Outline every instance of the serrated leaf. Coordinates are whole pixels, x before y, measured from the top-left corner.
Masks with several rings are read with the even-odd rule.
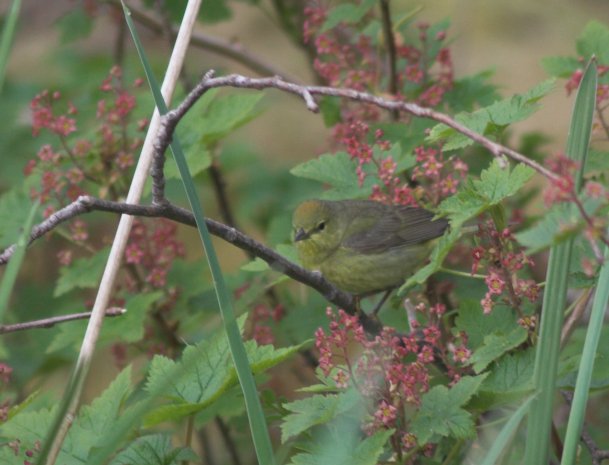
[[[215,401],[229,389],[236,385],[238,381],[230,355],[227,338],[223,331],[218,331],[215,336],[196,345],[187,347],[184,351],[181,360],[177,362],[163,356],[155,356],[151,363],[146,388],[149,392],[155,392],[160,386],[167,386],[162,395],[172,402],[151,413],[146,419],[146,425],[153,425],[165,420],[170,416],[175,419],[182,415],[192,414],[203,409]],[[302,347],[301,345],[277,349],[269,345],[259,346],[253,341],[246,341],[245,347],[253,374],[260,373],[288,358]],[[176,365],[181,366],[182,375],[178,377],[174,376]],[[244,325],[246,314],[239,319],[240,328]],[[167,385],[167,380],[171,376],[171,384]]]
[[[341,4],[331,9],[327,14],[326,19],[321,28],[321,32],[324,32],[337,26],[339,23],[352,24],[359,22],[368,11],[373,7],[377,0],[364,0],[359,4],[347,3]]]
[[[532,389],[532,381],[535,352],[533,347],[523,351],[519,351],[513,354],[506,354],[498,360],[481,387],[481,391],[503,394],[514,392],[519,393]]]
[[[376,465],[386,443],[394,432],[394,430],[382,430],[363,440],[359,441],[350,448],[345,447],[345,443],[341,442],[333,446],[329,445],[322,448],[317,448],[311,453],[302,453],[294,455],[291,459],[290,465],[318,465],[322,464],[345,465]],[[346,443],[351,445],[352,440]]]
[[[416,435],[418,444],[423,445],[429,442],[435,437],[444,437],[451,436],[461,440],[475,436],[474,423],[471,414],[462,408],[477,391],[480,385],[485,378],[487,374],[475,377],[464,377],[450,389],[442,385],[436,386],[422,396],[421,406],[411,424],[411,432]]]
[[[109,253],[109,248],[107,247],[100,250],[90,257],[87,257],[74,260],[69,266],[64,266],[60,268],[60,276],[57,282],[54,292],[55,297],[60,296],[74,289],[79,288],[85,289],[97,287],[101,278]]]
[[[488,168],[482,171],[479,180],[468,179],[461,187],[458,192],[442,201],[438,208],[438,213],[451,218],[451,227],[457,227],[480,214],[484,211],[498,204],[506,198],[515,194],[534,174],[534,170],[525,165],[519,164],[510,170],[509,165],[503,169],[496,158]]]
[[[114,458],[110,465],[123,465],[127,464],[148,465],[175,465],[186,462],[199,460],[199,457],[190,448],[184,447],[173,448],[170,436],[162,434],[154,434],[141,437],[135,440]]]
[[[583,57],[587,62],[594,54],[600,64],[604,64],[609,63],[609,52],[607,45],[609,42],[609,28],[604,24],[598,21],[590,21],[585,27],[582,33],[576,41],[576,48],[579,56]]]
[[[489,168],[482,171],[480,175],[480,179],[473,182],[477,192],[486,199],[488,205],[494,205],[500,202],[504,199],[515,194],[534,175],[535,171],[531,168],[525,165],[521,164],[516,165],[510,173],[509,165],[504,168],[500,166],[499,160],[494,159]]]
[[[554,88],[554,80],[550,79],[539,84],[524,94],[517,94],[509,98],[496,102],[489,106],[470,113],[459,113],[454,119],[479,134],[485,134],[490,130],[497,129],[527,118],[538,109],[537,102]],[[463,148],[473,144],[472,140],[443,124],[439,124],[432,128],[427,139],[430,142],[436,142],[440,140],[444,140],[443,150],[448,151]]]
[[[438,213],[450,217],[452,227],[459,226],[483,212],[487,205],[485,200],[476,190],[471,180],[469,178],[454,195],[448,197],[442,201],[438,208]]]
[[[460,303],[458,311],[458,315],[455,321],[456,327],[459,331],[465,332],[468,336],[468,347],[473,350],[478,348],[483,345],[485,337],[494,332],[508,333],[516,327],[517,323],[516,318],[510,310],[506,307],[499,305],[489,314],[484,314],[482,307],[479,301],[469,300],[465,300]]]
[[[29,197],[18,190],[14,189],[3,194],[0,198],[0,248],[3,249],[17,242],[23,226],[26,222],[28,215],[31,210],[33,203]],[[40,218],[40,214],[37,214],[37,218]]]
[[[101,346],[112,343],[121,342],[127,343],[140,341],[144,336],[144,323],[147,313],[150,309],[153,303],[163,297],[163,293],[159,291],[147,294],[142,294],[129,298],[125,305],[126,311],[123,315],[111,318],[106,318],[98,340],[98,345]],[[60,325],[59,330],[47,349],[47,353],[51,353],[58,350],[72,346],[76,351],[80,348],[87,325],[87,320],[80,320],[67,323]]]
[[[89,406],[82,407],[80,412],[67,434],[57,458],[57,463],[64,465],[81,465],[88,462],[89,453],[96,447],[103,442],[105,433],[113,427],[119,415],[120,408],[125,397],[131,391],[131,368],[125,368],[103,393]],[[16,415],[0,427],[0,433],[5,438],[16,439],[20,441],[21,450],[35,449],[35,444],[43,441],[49,429],[57,409],[55,406],[52,410],[46,409],[35,412],[25,412]],[[5,448],[0,448],[0,458],[4,459],[2,452]],[[25,458],[21,457],[20,461],[15,463],[22,464]],[[13,463],[11,460],[3,463]]]
[[[297,435],[313,426],[329,422],[337,416],[353,408],[361,399],[360,394],[353,390],[342,393],[326,395],[316,395],[307,398],[284,404],[283,407],[292,413],[285,416],[281,425],[282,437],[282,443]]]
[[[527,330],[520,326],[518,326],[506,333],[494,332],[486,336],[483,343],[472,355],[469,361],[473,366],[474,372],[479,373],[495,360],[508,351],[513,349],[519,346],[527,339],[528,335]]]
[[[98,444],[103,438],[105,433],[113,428],[125,400],[132,390],[131,377],[131,367],[129,366],[120,373],[104,391],[101,395],[94,400],[90,405],[82,407],[75,422],[72,427],[75,437],[84,442],[86,437],[93,444]]]

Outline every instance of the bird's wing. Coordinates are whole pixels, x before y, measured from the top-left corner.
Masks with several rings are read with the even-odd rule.
[[[403,206],[403,207],[388,209],[373,226],[354,233],[344,240],[343,246],[360,253],[370,254],[383,252],[391,248],[422,243],[441,236],[448,227],[448,221],[442,218],[432,221],[433,213],[421,208]]]

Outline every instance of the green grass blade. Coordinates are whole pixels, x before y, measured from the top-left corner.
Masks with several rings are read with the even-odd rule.
[[[2,322],[5,310],[23,260],[27,246],[29,242],[30,235],[35,216],[39,205],[37,200],[32,206],[23,226],[23,230],[18,240],[13,254],[8,264],[0,286],[0,323]]]
[[[528,412],[534,397],[530,397],[515,411],[494,440],[490,449],[480,465],[494,465],[500,457],[502,453],[509,444],[514,434],[525,416]]]
[[[550,252],[542,309],[539,338],[536,350],[534,377],[535,388],[538,394],[532,404],[528,420],[528,432],[524,464],[548,464],[551,427],[560,344],[560,337],[563,323],[573,238],[553,247]],[[595,106],[597,75],[595,62],[593,60],[587,67],[580,84],[575,102],[567,144],[566,155],[580,164],[575,178],[575,187],[577,192],[581,186],[583,169],[587,155]]]
[[[609,298],[609,247],[605,247],[604,262],[598,280],[597,287],[579,368],[565,439],[561,465],[571,465],[575,463],[577,448],[582,430],[596,353],[598,346],[602,329],[605,312]]]
[[[9,58],[21,6],[21,0],[13,0],[13,1],[7,15],[6,15],[1,39],[0,40],[0,93],[2,90],[5,79],[7,63]]]
[[[257,390],[234,314],[231,297],[224,280],[217,256],[205,223],[204,214],[180,144],[175,133],[170,147],[182,178],[183,184],[197,224],[197,228],[203,245],[214,281],[217,297],[232,356],[244,396],[252,435],[259,464],[272,465],[275,461],[267,426]],[[168,111],[158,85],[149,65],[142,46],[127,9],[123,3],[127,22],[154,96],[157,107],[162,115]]]

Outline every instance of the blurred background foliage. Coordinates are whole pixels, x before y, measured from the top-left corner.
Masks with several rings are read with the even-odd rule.
[[[79,120],[94,126],[99,87],[112,65],[120,62],[127,83],[143,75],[116,2],[53,0],[44,2],[24,0],[0,104],[3,122],[0,126],[0,193],[25,179],[22,170],[43,144],[53,142],[49,133],[32,138],[30,102],[42,89],[58,90],[79,109]],[[220,160],[233,213],[239,227],[272,247],[288,241],[291,211],[301,200],[319,194],[319,183],[290,175],[289,169],[330,149],[330,133],[322,118],[307,111],[300,100],[272,91],[252,95],[251,107],[235,117],[229,132],[204,135],[206,106],[202,105],[180,125],[179,134],[187,147],[203,137],[203,147],[197,144],[201,198],[210,216],[222,220],[208,166]],[[609,18],[609,4],[602,0],[573,1],[563,0],[518,1],[448,0],[421,3],[394,0],[391,4],[395,17],[418,8],[417,19],[431,23],[450,18],[449,38],[457,77],[485,72],[504,96],[524,92],[548,77],[540,63],[543,57],[574,54],[574,41],[591,18]],[[305,83],[316,83],[307,50],[299,44],[300,32],[282,21],[275,10],[279,4],[288,9],[294,1],[255,0],[227,1],[204,0],[198,32],[238,45],[262,58],[288,78]],[[61,385],[82,335],[82,323],[6,336],[3,344],[10,349],[11,365],[18,366],[15,382],[30,391]],[[61,236],[40,241],[28,253],[11,306],[19,309],[19,322],[47,316],[49,301],[57,314],[82,311],[83,298],[93,294],[64,293],[56,298],[55,284],[60,277],[56,254],[65,245]],[[182,284],[180,321],[185,341],[197,341],[219,324],[212,284],[200,278],[206,272],[195,231],[181,227],[180,236],[186,243],[186,260],[175,262],[167,280]],[[558,84],[535,115],[510,127],[523,152],[533,156],[535,152],[554,153],[564,150],[572,101]],[[291,308],[277,333],[280,345],[300,342],[327,322],[322,311],[311,313],[310,308],[324,309],[326,302],[316,294],[300,291],[281,295],[285,306]],[[192,46],[185,64],[186,79],[192,82],[211,68],[221,74],[232,72],[255,75],[251,69],[219,54]],[[216,245],[232,289],[241,289],[253,276],[240,268],[250,260],[243,252],[217,239]],[[141,36],[159,78],[169,55],[171,41],[165,35],[139,26]],[[88,382],[87,400],[97,396],[119,372],[110,361],[110,350],[99,351],[98,368]],[[101,245],[113,234],[114,223],[108,214],[91,214],[93,242]],[[275,279],[282,279],[279,274],[248,289],[237,302],[237,310],[245,313]],[[290,393],[292,385],[302,385],[306,376],[296,363],[282,372],[282,382],[274,381],[279,392]],[[146,89],[136,91],[138,102],[134,119],[149,117],[154,104]],[[168,180],[168,197],[178,203],[185,204],[179,179]],[[108,343],[114,334],[132,342],[143,336],[139,333],[129,335],[111,325],[105,329]],[[165,5],[172,20],[176,21],[185,2],[167,0]],[[482,294],[482,282],[462,287],[461,298]],[[156,18],[154,0],[133,6]],[[217,408],[230,418],[240,412],[232,412],[228,401]],[[242,435],[246,429],[243,417],[236,417],[234,425]],[[49,393],[36,398],[36,404],[47,404]],[[470,168],[475,173],[481,169],[473,158]],[[7,11],[9,0],[3,0],[1,12]],[[182,90],[173,100],[177,103],[184,94]],[[219,95],[230,98],[224,90]]]

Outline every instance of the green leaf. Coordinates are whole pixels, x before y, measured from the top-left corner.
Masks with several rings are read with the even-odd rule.
[[[116,421],[119,416],[122,403],[131,390],[131,369],[129,367],[122,371],[104,392],[88,406],[83,407],[68,432],[57,459],[57,463],[64,465],[81,465],[88,462],[89,452],[104,441],[104,435],[113,428]],[[44,440],[56,412],[56,407],[51,410],[46,409],[35,412],[24,412],[16,415],[1,426],[0,431],[3,437],[20,440],[20,450],[35,449],[35,444]],[[23,464],[24,456],[18,462],[14,462],[14,452],[13,460],[1,462]],[[4,459],[3,452],[9,448],[3,447],[0,451],[0,459]]]
[[[507,306],[497,305],[490,314],[484,314],[480,302],[473,300],[465,300],[460,303],[458,311],[458,315],[455,321],[457,330],[464,332],[468,335],[468,347],[473,350],[481,347],[484,343],[484,338],[488,335],[496,332],[498,334],[507,334],[517,327],[517,319]]]
[[[476,377],[464,377],[450,389],[442,385],[436,386],[423,395],[420,408],[413,420],[411,426],[411,431],[416,435],[419,446],[430,442],[435,441],[440,437],[452,436],[458,439],[470,438],[475,436],[474,422],[471,414],[462,408],[477,391],[480,385],[487,375],[486,374]]]
[[[508,393],[521,393],[532,389],[532,380],[535,354],[533,348],[505,355],[498,360],[489,375],[485,380],[481,387],[481,391],[495,393],[505,395]]]
[[[500,161],[495,158],[488,168],[482,171],[479,180],[468,179],[462,186],[457,193],[447,198],[439,205],[438,213],[450,217],[451,221],[451,227],[455,228],[501,202],[506,198],[515,194],[533,175],[534,171],[526,165],[518,164],[511,171],[509,165],[502,169]]]
[[[559,78],[569,78],[574,71],[581,68],[581,63],[576,58],[570,57],[555,56],[543,58],[541,62],[544,69],[551,76]]]
[[[200,459],[190,448],[184,447],[173,448],[170,436],[162,434],[155,434],[141,437],[132,442],[128,447],[117,455],[111,463],[111,465],[139,464],[144,465],[177,465],[186,462],[194,462]]]
[[[447,216],[451,218],[451,227],[459,226],[483,212],[487,204],[485,200],[476,190],[472,180],[468,179],[454,195],[448,197],[442,201],[438,208],[438,213]]]
[[[341,112],[341,102],[338,97],[324,96],[318,100],[318,104],[326,127],[332,127],[339,123],[342,119]]]
[[[55,287],[54,296],[57,297],[77,288],[94,288],[98,286],[109,254],[109,248],[107,247],[100,250],[90,257],[83,258],[74,260],[72,264],[60,268],[60,276]]]
[[[132,389],[131,378],[131,368],[129,365],[116,377],[105,391],[88,406],[83,406],[80,410],[78,417],[72,428],[74,436],[79,440],[88,440],[92,444],[98,444],[103,440],[104,434],[113,429],[116,420],[119,416],[124,403]]]
[[[144,337],[144,322],[147,314],[153,304],[164,296],[161,291],[141,295],[129,298],[125,305],[126,313],[120,316],[105,319],[98,341],[98,346],[119,342],[138,342]],[[62,324],[53,340],[47,349],[47,354],[71,346],[76,350],[80,348],[87,325],[87,320],[81,320]]]
[[[302,453],[294,455],[291,459],[290,465],[318,465],[322,464],[343,465],[377,465],[379,457],[384,450],[384,446],[394,432],[394,430],[381,430],[373,435],[362,440],[353,441],[352,438],[337,438],[338,441],[331,444],[324,444],[325,447],[314,447],[312,453]]]
[[[257,109],[258,104],[265,94],[261,93],[238,93],[234,94],[220,95],[213,99],[203,113],[202,118],[198,118],[198,130],[202,141],[205,145],[209,146],[223,138],[238,128],[246,124],[260,114],[260,110]]]
[[[313,426],[329,422],[339,415],[353,408],[361,399],[360,394],[353,390],[342,393],[326,395],[316,395],[307,398],[284,404],[283,407],[292,413],[285,416],[281,425],[283,443]]]
[[[522,326],[517,326],[509,332],[503,333],[496,331],[486,336],[483,343],[472,355],[469,361],[473,366],[474,372],[479,373],[483,370],[492,362],[508,351],[517,347],[527,340],[528,333]]]
[[[151,364],[146,387],[149,392],[153,392],[160,386],[165,386],[168,374],[175,373],[176,365],[180,365],[182,376],[173,379],[169,388],[164,390],[164,396],[171,401],[169,406],[165,406],[150,413],[146,420],[147,425],[153,425],[168,419],[175,419],[202,410],[214,402],[223,394],[238,383],[237,376],[230,355],[227,339],[224,332],[217,332],[213,337],[193,346],[189,346],[184,350],[181,360],[177,362],[163,356],[155,356]],[[259,346],[253,341],[246,341],[245,347],[252,373],[257,374],[263,372],[288,358],[300,349],[302,345],[276,349],[270,345]],[[241,328],[247,315],[239,318]]]
[[[503,169],[500,165],[499,160],[494,159],[489,168],[481,172],[480,179],[474,181],[475,190],[485,199],[488,206],[497,204],[507,197],[514,195],[534,175],[535,171],[531,168],[525,165],[521,164],[516,165],[510,173],[509,165]]]
[[[200,9],[199,18],[203,23],[216,23],[230,19],[232,16],[232,12],[227,3],[227,0],[206,0],[205,7]],[[170,3],[176,2],[173,0]],[[181,20],[180,16],[179,20]]]
[[[258,257],[243,265],[240,269],[244,271],[253,272],[259,272],[271,270],[269,264],[260,258]]]
[[[25,224],[33,204],[27,195],[15,189],[4,193],[0,198],[0,248],[3,249],[17,242],[24,224]],[[40,214],[36,214],[36,221],[40,220]]]
[[[600,64],[605,64],[609,63],[609,52],[607,45],[609,42],[609,28],[604,24],[598,21],[591,21],[586,26],[576,42],[576,48],[578,55],[582,57],[587,61],[594,55]]]
[[[324,154],[314,159],[305,162],[296,166],[290,170],[290,173],[298,177],[314,180],[326,184],[330,185],[333,189],[324,193],[323,197],[329,199],[361,198],[370,196],[373,180],[367,177],[365,181],[364,186],[360,187],[356,171],[358,164],[345,152],[339,152],[335,154]]]
[[[490,83],[490,80],[494,74],[493,71],[486,70],[474,75],[466,76],[455,81],[451,90],[445,94],[444,100],[450,108],[457,112],[466,111],[472,111],[474,108],[488,106],[500,98],[496,86]]]
[[[93,28],[93,18],[81,7],[74,7],[56,22],[60,32],[60,40],[62,44],[65,44],[76,40],[85,38],[89,36]]]
[[[571,203],[562,203],[553,205],[543,217],[536,223],[529,228],[514,235],[518,241],[529,249],[529,253],[534,253],[549,246],[563,243],[567,240],[572,239],[576,239],[581,232],[583,225],[582,215],[577,207]],[[584,195],[579,195],[584,209],[588,215],[592,217],[598,215],[599,209],[605,200],[591,198]],[[581,244],[581,235],[575,245]],[[574,268],[580,264],[574,260]],[[572,267],[571,272],[576,271]]]
[[[518,121],[524,120],[537,110],[539,100],[553,89],[555,80],[551,79],[541,83],[522,95],[517,94],[509,98],[496,102],[489,106],[470,113],[459,113],[454,119],[479,134],[486,134]],[[427,139],[430,142],[436,142],[440,140],[446,140],[442,148],[446,151],[460,149],[473,144],[473,140],[443,124],[438,124],[432,128]]]
[[[211,161],[212,161],[210,152],[201,144],[192,144],[194,145],[185,151],[185,157],[193,177],[204,171],[211,166]],[[180,175],[176,164],[174,160],[170,158],[166,163],[164,170],[165,177],[168,179],[180,179]]]
[[[363,0],[360,4],[348,3],[341,4],[331,9],[328,13],[325,21],[321,28],[321,32],[324,32],[337,26],[339,23],[352,24],[359,22],[369,10],[373,7],[377,0]]]

